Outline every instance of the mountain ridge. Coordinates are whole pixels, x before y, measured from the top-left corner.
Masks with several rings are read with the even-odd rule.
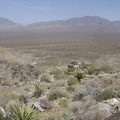
[[[2,26],[3,31],[4,30],[8,30],[9,28],[14,31],[14,30],[17,31],[21,32],[22,31],[38,31],[47,32],[45,31],[49,32],[51,31],[55,32],[59,31],[58,32],[62,31],[65,32],[97,32],[95,31],[102,32],[106,32],[111,33],[109,32],[113,33],[116,32],[120,32],[120,21],[111,21],[107,19],[97,16],[84,16],[86,17],[76,18],[78,17],[68,19],[66,20],[57,20],[47,21],[37,22],[26,25],[22,25],[11,21],[7,19],[1,18],[0,19],[0,29],[1,31],[1,27]],[[1,23],[2,20],[4,24],[3,23],[1,26],[2,21]],[[6,27],[7,26],[9,27]]]

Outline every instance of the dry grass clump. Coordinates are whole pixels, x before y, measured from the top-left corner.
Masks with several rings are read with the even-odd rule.
[[[43,73],[41,76],[41,82],[51,82],[51,75],[47,73]]]

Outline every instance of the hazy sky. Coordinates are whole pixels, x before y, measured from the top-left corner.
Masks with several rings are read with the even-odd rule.
[[[30,23],[32,23],[38,21],[45,21],[61,19],[68,19],[74,17],[93,16],[100,16],[106,18],[110,20],[120,20],[120,0],[0,0],[0,17],[2,17],[10,19],[16,22],[25,24]]]

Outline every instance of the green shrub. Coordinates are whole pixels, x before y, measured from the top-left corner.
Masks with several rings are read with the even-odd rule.
[[[98,100],[96,101],[101,101],[111,99],[112,98],[114,93],[113,90],[114,89],[107,89],[102,92],[98,94],[96,99]]]
[[[68,78],[70,79],[67,80],[67,85],[70,86],[76,84],[77,80],[76,82],[76,79],[72,76]]]
[[[35,84],[35,91],[33,96],[37,98],[39,98],[44,91],[43,87],[45,87],[39,83],[37,84]]]
[[[12,105],[10,106],[10,110],[9,119],[12,120],[38,120],[38,111],[34,110],[31,106],[27,106],[23,105],[19,104],[21,105]]]
[[[91,75],[93,74],[98,75],[100,71],[100,68],[95,68],[93,65],[91,68],[90,66],[87,70],[87,72],[90,76]]]
[[[66,97],[67,97],[67,95],[61,91],[57,90],[54,90],[50,91],[48,95],[48,99],[51,101],[53,101],[59,98]]]
[[[84,76],[84,73],[80,71],[77,71],[75,74],[75,78],[77,78],[78,82],[81,82],[81,80]]]

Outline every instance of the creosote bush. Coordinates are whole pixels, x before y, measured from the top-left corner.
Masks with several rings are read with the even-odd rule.
[[[97,101],[101,101],[111,99],[112,98],[114,93],[113,89],[107,89],[98,94],[98,96],[96,98]]]
[[[94,74],[97,75],[99,74],[101,70],[99,69],[101,68],[95,68],[93,65],[91,68],[90,66],[87,70],[87,73],[90,75]]]
[[[67,95],[61,91],[57,90],[51,90],[48,95],[48,99],[51,101],[53,101],[59,98],[65,97],[66,99]]]
[[[72,76],[68,78],[70,79],[67,80],[67,84],[68,86],[75,85],[77,83],[76,79]]]
[[[44,91],[43,87],[44,87],[42,84],[38,83],[39,84],[35,84],[35,91],[33,96],[37,98],[39,98]]]

